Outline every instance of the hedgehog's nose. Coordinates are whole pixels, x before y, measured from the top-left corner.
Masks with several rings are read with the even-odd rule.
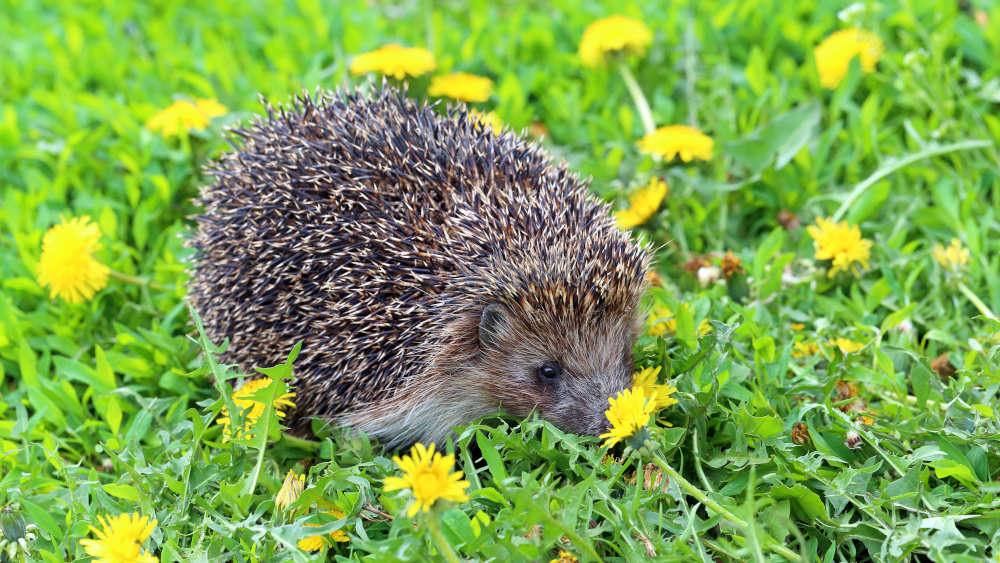
[[[592,417],[592,421],[589,427],[588,435],[597,436],[609,432],[611,425],[609,420],[608,420],[604,411],[599,411],[596,416]]]

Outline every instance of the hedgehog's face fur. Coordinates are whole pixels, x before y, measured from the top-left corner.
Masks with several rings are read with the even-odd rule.
[[[533,411],[563,430],[585,435],[599,435],[609,428],[605,413],[609,405],[608,399],[631,386],[633,379],[632,349],[636,336],[636,308],[615,318],[584,319],[572,326],[552,326],[555,319],[553,315],[516,313],[506,306],[494,303],[486,306],[481,313],[478,329],[478,369],[481,375],[475,378],[486,396],[496,399],[502,411],[524,418]]]

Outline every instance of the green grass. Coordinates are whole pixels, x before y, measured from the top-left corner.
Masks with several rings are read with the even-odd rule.
[[[830,33],[852,24],[839,21],[837,2],[674,2],[658,9],[641,2],[552,1],[541,8],[511,3],[443,3],[432,11],[422,2],[46,3],[0,2],[0,223],[0,501],[37,527],[26,559],[56,562],[85,558],[80,542],[100,515],[139,512],[159,520],[146,544],[163,561],[323,561],[294,547],[301,537],[340,528],[351,537],[324,555],[337,560],[441,559],[433,524],[460,557],[479,560],[550,560],[563,548],[583,560],[748,561],[812,560],[837,561],[984,561],[1000,554],[1000,323],[986,318],[1000,308],[1000,6],[983,2],[918,1],[874,3],[851,16],[887,44],[875,73],[862,73],[856,64],[836,91],[821,89],[811,49]],[[262,416],[256,439],[224,442],[216,418],[225,401],[213,383],[233,375],[203,352],[184,301],[187,220],[207,161],[227,147],[221,128],[259,113],[258,93],[279,102],[302,90],[364,83],[346,72],[351,56],[393,41],[428,47],[438,56],[439,71],[463,70],[493,77],[497,92],[480,109],[494,110],[516,130],[541,122],[549,150],[592,179],[594,192],[619,206],[654,174],[669,181],[670,194],[655,217],[635,231],[658,245],[656,267],[666,283],[648,299],[678,312],[676,330],[637,343],[638,366],[659,366],[680,403],[663,411],[646,448],[608,459],[598,440],[565,434],[540,420],[491,419],[459,429],[447,447],[470,483],[469,501],[406,519],[407,496],[381,491],[384,477],[399,474],[389,452],[362,436],[337,431],[314,444],[279,438],[273,415]],[[616,12],[644,20],[656,35],[650,50],[631,66],[659,124],[693,124],[716,139],[715,156],[707,163],[656,162],[634,146],[645,131],[617,72],[582,68],[575,51],[586,24]],[[116,271],[152,282],[141,286],[116,280],[83,305],[52,299],[36,280],[42,235],[63,216],[91,215],[104,233],[98,259]],[[827,277],[804,227],[831,215],[857,225],[872,244],[870,267],[859,276]],[[232,110],[205,131],[170,140],[144,129],[144,121],[178,97],[215,97]],[[315,529],[274,509],[274,495],[292,467],[309,475],[301,507],[326,498],[347,515]],[[747,277],[704,287],[681,266],[693,257],[713,252],[715,263],[729,249],[744,261]],[[971,260],[962,277],[947,276],[930,251],[954,237],[970,250]],[[853,383],[875,418],[870,428],[839,409],[838,381]],[[663,488],[642,485],[647,463],[680,473]],[[846,356],[825,342],[842,336],[865,346]],[[785,231],[777,220],[784,209],[800,217],[803,226]],[[820,342],[818,354],[793,358],[795,343]],[[944,378],[930,364],[944,354],[955,374]],[[409,94],[421,97],[428,79],[414,79]],[[707,318],[713,331],[699,339],[694,328]],[[809,439],[799,445],[791,437],[797,423]],[[857,450],[844,446],[851,431],[860,434]],[[785,267],[800,283],[781,282]]]

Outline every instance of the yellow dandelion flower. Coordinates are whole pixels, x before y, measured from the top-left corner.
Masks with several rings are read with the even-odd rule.
[[[832,266],[827,275],[832,277],[839,271],[852,272],[856,275],[861,274],[857,264],[867,268],[870,255],[871,242],[863,238],[857,226],[849,226],[846,222],[834,223],[830,220],[817,217],[817,225],[808,226],[807,231],[814,240],[815,258],[819,260],[832,260]]]
[[[460,471],[450,472],[454,465],[454,456],[435,453],[433,443],[427,448],[420,442],[411,447],[410,455],[401,457],[395,456],[393,460],[405,474],[401,477],[386,477],[383,491],[410,489],[415,499],[407,512],[407,517],[412,517],[420,510],[429,511],[436,500],[440,498],[457,502],[466,502],[469,496],[463,490],[469,486],[469,481],[462,480],[463,473]]]
[[[673,311],[668,307],[660,302],[653,306],[649,319],[650,324],[647,328],[646,334],[653,336],[662,336],[666,333],[674,333],[676,330],[676,319]],[[707,334],[711,331],[711,326],[707,320],[703,319],[699,324],[697,330],[698,336],[703,336]],[[690,311],[690,307],[685,303],[681,305],[688,311]]]
[[[252,398],[255,393],[267,387],[274,381],[270,377],[266,377],[246,381],[239,390],[233,393],[232,398],[237,407],[243,410],[249,409],[244,416],[245,425],[239,435],[258,420],[265,410],[266,404]],[[279,418],[284,418],[284,408],[292,408],[296,405],[290,400],[296,394],[289,392],[275,399],[273,405],[277,412]],[[223,433],[226,440],[232,437],[230,426],[231,419],[225,406],[222,411],[222,415],[216,422],[224,425]],[[247,434],[247,438],[252,437]]]
[[[570,552],[566,550],[560,550],[557,558],[551,559],[549,563],[578,563],[578,559]]]
[[[856,342],[845,338],[839,337],[830,341],[830,344],[838,347],[844,355],[856,352],[864,347],[863,343]]]
[[[342,529],[338,529],[327,535],[317,535],[309,536],[298,541],[296,546],[305,551],[314,552],[332,546],[334,542],[348,542],[350,538]],[[345,513],[339,509],[333,508],[322,511],[326,514],[330,515],[336,519],[341,519],[345,517]],[[305,525],[311,527],[320,527],[322,524],[306,523]]]
[[[285,509],[295,502],[301,495],[305,487],[305,476],[296,474],[293,470],[289,470],[285,478],[282,486],[276,495],[275,500],[275,504],[278,509]]]
[[[228,108],[214,99],[199,98],[193,102],[189,100],[178,100],[149,119],[145,125],[148,130],[159,133],[166,137],[182,135],[192,130],[204,130],[210,123],[212,118],[224,115],[228,112]]]
[[[101,530],[90,525],[90,530],[98,539],[83,539],[79,542],[84,548],[86,553],[95,558],[93,563],[156,563],[158,558],[141,549],[142,542],[148,538],[157,524],[157,520],[151,520],[147,517],[141,517],[137,514],[121,514],[115,517],[106,517],[98,516],[98,520],[101,525]]]
[[[819,353],[819,347],[817,343],[813,342],[795,342],[790,355],[794,358],[801,358],[815,355]]]
[[[643,153],[661,155],[667,162],[678,156],[685,162],[690,162],[695,158],[703,160],[708,160],[712,158],[714,146],[714,140],[693,127],[682,125],[663,126],[648,134],[638,141],[637,145]]]
[[[970,253],[968,249],[963,247],[961,243],[957,238],[953,238],[950,245],[946,248],[940,244],[936,244],[932,250],[932,255],[935,260],[949,272],[953,274],[959,273],[970,263]]]
[[[855,56],[859,56],[861,68],[865,72],[873,72],[884,50],[884,45],[879,37],[868,31],[857,29],[848,29],[835,32],[821,42],[814,50],[814,57],[822,86],[831,89],[836,88],[847,74],[850,62]]]
[[[632,388],[622,391],[613,398],[609,398],[610,407],[604,413],[611,425],[610,431],[598,437],[605,439],[604,446],[609,447],[613,446],[622,440],[632,436],[646,425],[654,411],[654,401],[645,395],[642,387],[634,386]]]
[[[502,120],[495,112],[491,111],[484,113],[474,109],[468,112],[470,117],[476,122],[477,122],[483,127],[492,130],[495,134],[499,135],[503,133],[504,124]]]
[[[652,42],[653,34],[644,23],[621,15],[616,15],[593,22],[585,30],[582,36],[578,51],[578,55],[586,66],[595,67],[603,65],[606,61],[607,55],[619,52],[638,55],[645,54],[646,49]]]
[[[445,97],[468,102],[485,102],[493,92],[493,81],[488,78],[467,73],[458,72],[443,76],[437,76],[433,78],[428,89],[428,94],[437,97]]]
[[[408,76],[417,77],[432,71],[436,68],[435,55],[426,49],[415,47],[406,47],[396,44],[389,44],[370,52],[357,55],[351,63],[349,69],[352,74],[357,75],[372,72],[376,72],[401,80]]]
[[[637,190],[630,195],[628,208],[616,211],[615,214],[619,227],[623,229],[629,229],[644,223],[654,215],[669,192],[667,185],[664,181],[658,178],[653,178],[647,186]]]
[[[42,286],[49,285],[51,298],[61,297],[71,303],[78,303],[90,299],[98,291],[106,286],[109,269],[95,259],[92,254],[100,248],[99,241],[101,234],[98,226],[90,221],[89,217],[84,216],[65,220],[48,230],[44,236],[41,256],[38,271],[38,281]]]
[[[642,389],[644,395],[652,400],[654,411],[658,411],[677,403],[678,401],[670,396],[678,390],[669,384],[657,384],[657,377],[661,369],[661,365],[654,368],[647,367],[635,374],[633,386]]]

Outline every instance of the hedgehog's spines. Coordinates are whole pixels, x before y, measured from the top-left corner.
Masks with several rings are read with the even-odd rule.
[[[305,341],[296,369],[299,412],[326,417],[389,397],[402,381],[420,377],[448,337],[450,323],[492,302],[502,302],[518,315],[539,315],[539,321],[562,327],[581,320],[626,313],[638,300],[648,259],[646,248],[635,244],[613,224],[607,205],[589,196],[585,183],[507,129],[498,135],[471,117],[463,106],[449,106],[439,115],[436,104],[416,103],[384,83],[365,92],[304,91],[284,105],[275,106],[262,97],[266,117],[228,131],[227,140],[238,149],[205,168],[215,181],[201,190],[200,200],[206,212],[195,218],[199,228],[190,242],[196,253],[190,296],[213,338],[233,337],[225,359],[249,368],[277,363],[296,341]]]

